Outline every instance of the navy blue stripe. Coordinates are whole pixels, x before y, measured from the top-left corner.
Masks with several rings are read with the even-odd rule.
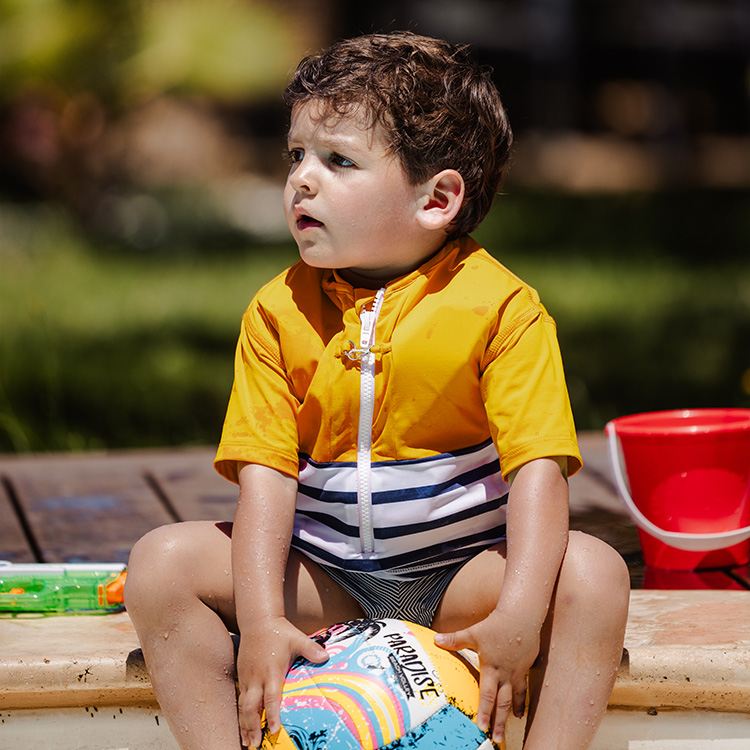
[[[501,498],[485,501],[479,505],[439,518],[428,521],[391,527],[376,527],[373,532],[376,539],[391,539],[420,533],[444,527],[497,510],[507,502],[507,494]],[[350,538],[359,538],[359,527],[346,523],[336,516],[309,510],[297,510],[297,514],[317,521],[326,527],[334,530]]]
[[[388,460],[372,462],[372,466],[381,466],[396,465],[396,466],[417,464],[430,462],[447,458],[461,456],[481,451],[493,442],[489,437],[488,439],[477,445],[427,457],[414,459]],[[300,453],[298,458],[317,468],[340,467],[357,467],[357,462],[318,462],[314,460],[306,454]]]
[[[441,528],[488,513],[494,512],[507,503],[507,494],[501,498],[485,501],[481,505],[469,508],[444,517],[424,522],[400,525],[393,527],[379,527],[374,529],[374,536],[378,539],[389,539],[401,537]]]
[[[475,554],[467,548],[480,545],[484,542],[493,543],[505,537],[505,524],[491,529],[461,538],[448,540],[442,543],[385,558],[375,559],[342,559],[301,539],[295,535],[292,539],[292,546],[327,563],[343,569],[367,572],[373,572],[417,565],[437,563],[454,558],[457,554],[468,559]]]
[[[330,491],[298,483],[298,493],[322,502],[329,503],[337,503],[351,505],[357,505],[357,492],[351,492]]]
[[[454,489],[468,486],[489,476],[500,473],[500,463],[498,458],[489,463],[475,468],[436,485],[419,487],[405,488],[372,493],[372,504],[383,504],[430,498],[438,496]]]
[[[436,497],[454,489],[471,485],[479,480],[500,472],[500,461],[496,459],[490,462],[459,475],[439,484],[394,490],[389,490],[372,493],[370,501],[374,504],[384,504]],[[325,503],[357,504],[357,492],[330,491],[298,483],[298,493]]]
[[[296,515],[306,517],[319,522],[326,527],[334,530],[350,538],[359,538],[359,527],[346,523],[336,516],[313,511],[296,510]]]

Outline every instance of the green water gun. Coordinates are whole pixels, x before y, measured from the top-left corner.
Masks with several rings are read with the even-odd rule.
[[[58,564],[51,563],[17,564],[0,561],[0,613],[14,613],[29,612],[55,614],[75,613],[90,614],[115,612],[123,610],[123,588],[127,572],[124,564],[112,563],[80,563]]]

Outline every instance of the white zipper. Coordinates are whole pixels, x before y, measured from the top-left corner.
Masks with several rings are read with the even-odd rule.
[[[375,328],[383,301],[385,288],[380,288],[377,293],[371,311],[363,307],[360,314],[361,328],[359,350],[355,350],[360,363],[360,407],[357,449],[357,488],[361,553],[371,556],[374,552],[374,538],[372,513],[371,462],[372,434],[375,396],[375,354],[370,350],[375,342]]]

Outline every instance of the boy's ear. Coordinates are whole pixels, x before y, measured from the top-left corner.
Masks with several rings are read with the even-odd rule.
[[[446,229],[453,221],[462,205],[465,192],[464,180],[456,170],[446,169],[436,174],[424,184],[424,191],[418,214],[418,220],[424,229]]]

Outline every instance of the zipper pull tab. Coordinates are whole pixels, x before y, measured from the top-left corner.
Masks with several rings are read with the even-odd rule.
[[[374,336],[374,330],[375,316],[374,311],[363,308],[361,312],[360,321],[361,319],[360,346],[361,349],[368,349],[372,344]]]
[[[375,324],[378,318],[384,297],[385,288],[379,289],[373,302],[372,309],[368,310],[364,306],[360,313],[361,328],[360,335],[360,349],[366,350],[374,344],[375,338]]]

